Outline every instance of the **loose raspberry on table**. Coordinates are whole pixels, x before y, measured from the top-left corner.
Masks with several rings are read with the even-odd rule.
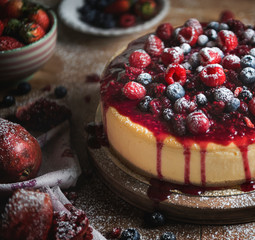
[[[218,34],[218,43],[224,51],[230,51],[235,49],[238,45],[238,40],[234,32],[227,30],[221,30]]]
[[[170,64],[167,69],[166,72],[165,76],[165,80],[167,83],[168,84],[172,84],[176,82],[177,82],[181,85],[184,85],[186,81],[186,70],[182,65],[178,64]]]
[[[126,83],[122,89],[123,94],[128,98],[132,100],[141,99],[146,95],[146,90],[144,86],[139,83],[133,81],[129,81],[131,82]]]
[[[208,64],[213,64],[220,63],[221,61],[221,57],[218,51],[214,48],[204,47],[206,48],[203,48],[199,51],[200,61],[204,66]]]
[[[169,64],[176,63],[181,63],[184,59],[184,54],[183,50],[179,47],[174,47],[170,48],[165,48],[162,54],[161,59],[164,64],[164,65],[168,66]]]
[[[135,50],[134,53],[133,51],[129,57],[129,62],[132,67],[139,68],[146,68],[151,62],[151,58],[147,52],[141,49],[139,50]]]
[[[178,41],[181,43],[187,43],[191,46],[195,45],[198,39],[198,34],[195,28],[189,26],[187,27],[182,27],[177,36]]]
[[[227,55],[222,59],[222,64],[223,68],[228,69],[236,70],[240,69],[241,65],[240,64],[240,59],[237,55],[231,54]]]
[[[207,132],[210,126],[209,120],[207,116],[204,113],[200,112],[193,112],[189,114],[186,119],[187,125],[188,130],[193,134],[197,135],[198,134],[203,134]]]
[[[225,82],[226,78],[224,71],[221,65],[217,64],[210,64],[204,67],[204,68],[199,74],[201,81],[207,86],[211,87],[215,87],[221,85]]]
[[[161,40],[166,41],[171,39],[173,31],[173,26],[169,23],[164,23],[160,25],[159,25],[156,30],[156,34]]]
[[[148,53],[152,56],[160,56],[163,52],[164,48],[164,44],[160,38],[155,35],[151,34],[147,39],[145,43],[145,47],[144,47],[146,52]]]

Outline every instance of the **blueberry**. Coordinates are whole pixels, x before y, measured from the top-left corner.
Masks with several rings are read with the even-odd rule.
[[[250,43],[253,45],[255,45],[255,36],[254,34],[250,40]]]
[[[229,28],[228,24],[224,23],[220,23],[219,26],[219,31],[224,30],[228,30]]]
[[[2,102],[2,106],[5,107],[9,107],[13,105],[14,103],[15,105],[15,100],[14,96],[10,95],[6,95],[8,96],[4,96]]]
[[[147,85],[152,82],[152,76],[148,73],[144,73],[140,74],[137,78],[137,82],[138,82],[144,85]]]
[[[166,94],[169,99],[173,101],[175,101],[180,98],[184,96],[185,95],[185,91],[183,87],[178,83],[174,83],[170,85],[169,85],[166,90]]]
[[[209,29],[205,31],[205,33],[208,37],[210,40],[216,40],[218,35],[216,31],[217,30],[211,29]]]
[[[188,43],[184,43],[180,45],[180,47],[183,51],[185,55],[189,53],[190,53],[191,49],[191,47]]]
[[[214,92],[214,97],[215,101],[224,101],[222,102],[226,103],[230,101],[234,98],[233,92],[229,89],[225,87],[223,87],[216,89]]]
[[[204,67],[204,66],[201,65],[197,67],[196,70],[198,73],[202,71]]]
[[[215,41],[211,40],[213,41],[208,41],[206,45],[206,47],[215,47],[216,45]]]
[[[22,82],[18,84],[17,88],[18,94],[22,94],[20,95],[26,94],[31,91],[31,87],[30,83],[26,82]]]
[[[186,70],[192,70],[192,67],[190,63],[189,62],[185,62],[181,64]]]
[[[163,114],[162,112],[164,120],[169,121],[171,120],[174,115],[174,113],[172,109],[168,108],[166,108],[165,110],[164,108]]]
[[[235,112],[240,106],[240,100],[237,98],[233,98],[231,101],[227,102],[226,107],[227,112]]]
[[[250,84],[255,82],[255,69],[250,67],[247,67],[243,69],[240,73],[240,77],[241,81],[245,84]]]
[[[209,40],[209,39],[205,34],[204,36],[203,34],[199,36],[197,42],[199,46],[205,46],[206,44]]]
[[[205,95],[202,93],[198,93],[200,94],[196,95],[196,103],[201,106],[205,105],[207,103],[207,99]]]
[[[114,0],[99,0],[95,1],[96,3],[96,7],[99,9],[103,9],[112,3]]]
[[[101,12],[100,14],[99,12],[99,16],[98,14],[95,20],[94,23],[97,27],[108,29],[111,28],[114,28],[116,25],[116,21],[113,16],[113,15]]]
[[[248,40],[249,41],[250,41],[252,37],[253,37],[255,33],[253,29],[249,29],[249,28],[245,30],[243,34],[244,38]]]
[[[249,54],[255,57],[255,48],[252,48],[249,53],[251,53]]]
[[[81,8],[77,10],[79,11],[81,15],[80,16],[81,21],[82,21],[89,24],[93,24],[96,19],[97,15],[99,14],[98,10],[94,9],[93,9],[90,7],[86,5]]]
[[[250,67],[255,68],[255,57],[251,55],[246,55],[242,58],[241,59],[240,63],[242,68]]]
[[[152,100],[152,98],[150,96],[146,96],[140,101],[138,106],[141,111],[145,112],[149,111],[150,103]]]
[[[62,86],[58,86],[56,87],[54,92],[56,97],[58,98],[62,98],[66,96],[67,92],[67,91],[66,87]]]
[[[140,236],[139,232],[135,229],[134,228],[130,228],[125,230],[124,230],[121,235],[120,240],[140,240]]]
[[[193,53],[189,58],[188,61],[191,65],[194,69],[195,68],[200,65],[200,57],[198,52]]]
[[[208,22],[207,28],[216,30],[217,32],[219,29],[219,22],[213,21],[209,23]]]
[[[239,98],[247,102],[251,100],[253,96],[253,94],[247,89],[245,89],[239,94]]]
[[[158,212],[152,212],[154,213],[149,213],[145,214],[144,219],[146,226],[151,227],[156,227],[163,226],[165,223],[165,217],[162,213]]]
[[[165,234],[164,232],[162,236],[161,234],[160,240],[176,240],[176,237],[174,233],[172,232],[165,232]]]

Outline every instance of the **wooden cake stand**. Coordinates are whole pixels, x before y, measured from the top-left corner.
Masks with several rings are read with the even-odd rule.
[[[107,186],[120,197],[131,204],[146,211],[154,211],[156,209],[165,213],[166,216],[171,219],[177,221],[200,224],[232,224],[250,222],[255,220],[255,191],[243,192],[237,188],[220,190],[210,190],[198,195],[186,194],[176,190],[170,190],[165,200],[161,201],[153,201],[148,195],[148,190],[151,188],[150,179],[134,172],[122,163],[119,158],[111,150],[111,148],[102,146],[100,149],[89,148],[89,151],[98,172]],[[96,122],[100,121],[99,109],[96,115]]]

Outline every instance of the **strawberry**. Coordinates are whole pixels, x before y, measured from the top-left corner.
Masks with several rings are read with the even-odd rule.
[[[160,56],[162,53],[164,49],[164,44],[160,38],[155,35],[151,34],[147,39],[145,43],[145,51],[149,53],[152,56]]]
[[[24,46],[24,44],[20,42],[16,39],[8,36],[1,36],[0,39],[0,51],[5,51],[14,49],[19,48]]]
[[[217,39],[219,44],[224,51],[230,51],[235,49],[238,45],[238,40],[234,32],[227,30],[221,30],[218,34],[218,39]]]
[[[184,85],[186,81],[186,72],[185,68],[182,65],[175,63],[169,65],[166,71],[165,77],[165,81],[169,84],[168,85],[172,84],[176,82],[180,84],[180,85]]]
[[[183,27],[179,32],[177,37],[179,42],[182,43],[187,43],[191,46],[195,45],[198,39],[198,34],[195,28],[189,26],[187,27]]]
[[[128,98],[132,100],[141,99],[146,95],[146,91],[145,87],[142,84],[132,81],[125,84],[122,90],[123,94]]]
[[[203,69],[199,74],[201,81],[207,86],[211,87],[215,87],[221,85],[225,82],[226,78],[224,71],[221,65],[217,64],[208,64],[208,65],[203,68]]]
[[[113,3],[106,7],[105,11],[106,13],[117,14],[125,13],[126,12],[130,9],[131,5],[129,0],[115,0]]]
[[[48,236],[48,233],[51,227],[53,216],[53,209],[51,200],[49,194],[37,191],[32,191],[21,189],[14,192],[14,193],[5,207],[5,211],[2,216],[1,233],[3,239],[13,239],[18,240],[31,239],[37,239],[46,240]]]
[[[23,25],[20,31],[20,34],[24,42],[28,44],[31,43],[35,42],[42,38],[45,34],[45,32],[43,28],[38,24],[34,23],[28,23],[24,25]]]
[[[1,36],[3,32],[5,27],[3,21],[0,20],[0,36]]]
[[[46,33],[48,29],[50,24],[50,20],[48,14],[44,10],[40,8],[41,9],[38,9],[34,12],[29,15],[28,17],[29,21],[39,24],[44,30]]]
[[[139,50],[135,50],[134,53],[133,51],[129,57],[129,62],[131,67],[140,68],[144,68],[148,66],[151,62],[151,58],[147,52],[141,49]]]
[[[22,16],[23,12],[23,8],[24,4],[23,0],[11,0],[7,3],[6,8],[6,13],[9,19],[10,18],[20,18]]]

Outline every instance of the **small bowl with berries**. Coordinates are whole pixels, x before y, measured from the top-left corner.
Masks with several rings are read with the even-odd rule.
[[[2,85],[12,84],[16,82],[30,79],[34,73],[40,69],[50,58],[53,55],[56,44],[57,32],[57,19],[55,13],[51,10],[49,10],[38,4],[23,0],[6,0],[4,1],[0,1],[0,84]]]

